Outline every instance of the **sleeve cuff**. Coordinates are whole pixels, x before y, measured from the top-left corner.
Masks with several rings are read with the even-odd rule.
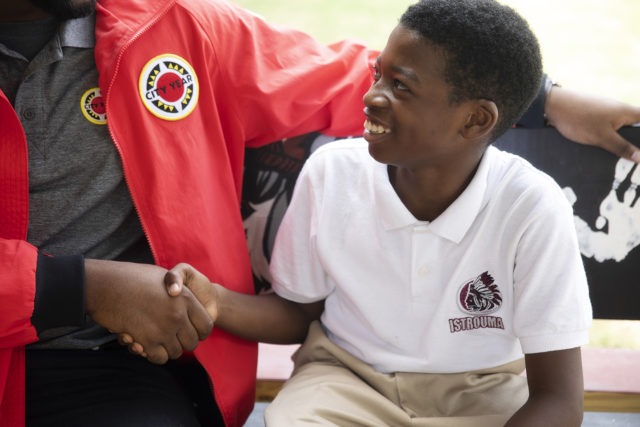
[[[545,118],[545,111],[546,95],[548,91],[548,86],[551,81],[546,74],[543,77],[542,82],[537,95],[527,110],[515,126],[519,127],[537,129],[545,127],[546,123]]]
[[[554,335],[548,336],[544,335],[540,336],[520,337],[521,347],[524,354],[528,354],[564,350],[583,346],[589,343],[589,329],[585,329],[573,332],[558,333]]]
[[[83,326],[85,321],[84,298],[84,285],[85,281],[84,264],[84,259],[82,255],[63,256],[51,257],[40,253],[38,257],[36,275],[36,290],[34,310],[31,320],[38,333],[52,328],[68,326]]]

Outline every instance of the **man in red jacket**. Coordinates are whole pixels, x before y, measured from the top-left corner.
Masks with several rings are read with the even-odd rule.
[[[211,335],[212,322],[190,293],[169,299],[161,282],[167,267],[186,261],[217,282],[241,293],[254,291],[240,208],[244,149],[313,131],[339,136],[360,134],[363,120],[361,100],[372,80],[367,69],[376,53],[352,42],[323,46],[301,32],[273,28],[254,15],[219,0],[16,0],[0,4],[0,270],[5,276],[0,291],[0,426],[22,426],[26,418],[29,426],[50,425],[168,426],[183,425],[242,425],[253,407],[257,346],[215,329]],[[553,89],[545,106],[546,87],[541,89],[536,118],[541,122],[543,111],[572,140],[606,147],[622,156],[638,158],[637,151],[616,135],[615,128],[640,121],[638,109],[611,101],[605,103],[562,89]],[[116,333],[129,333],[144,345],[148,359],[133,356],[117,344]]]

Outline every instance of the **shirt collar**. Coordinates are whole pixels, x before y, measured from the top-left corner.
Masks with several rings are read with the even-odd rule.
[[[486,202],[487,185],[493,146],[486,151],[471,182],[463,192],[443,213],[430,223],[417,220],[402,203],[389,181],[386,164],[376,164],[374,186],[376,206],[384,228],[388,230],[398,229],[406,227],[415,227],[426,228],[433,233],[456,243],[460,242]]]
[[[91,48],[95,47],[95,14],[93,13],[85,17],[69,20],[62,23],[59,30],[60,43],[62,47]]]
[[[43,54],[38,54],[33,58],[36,64],[47,63],[61,59],[63,55],[62,47],[83,48],[95,48],[95,12],[85,17],[69,20],[62,22],[51,40],[42,48]],[[10,49],[4,45],[0,43],[0,53],[8,56],[27,60],[21,54]]]

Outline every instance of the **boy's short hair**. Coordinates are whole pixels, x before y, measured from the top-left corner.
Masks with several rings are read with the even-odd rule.
[[[491,135],[493,141],[515,124],[526,110],[538,92],[542,78],[542,60],[538,41],[526,21],[513,9],[492,0],[422,0],[407,9],[400,19],[400,25],[416,32],[442,50],[445,60],[445,81],[452,87],[451,103],[474,99],[485,99],[493,101],[498,107],[499,119]]]

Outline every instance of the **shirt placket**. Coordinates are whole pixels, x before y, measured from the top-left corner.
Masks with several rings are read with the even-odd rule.
[[[436,260],[434,252],[437,237],[429,230],[429,226],[424,224],[418,224],[413,227],[412,232],[412,251],[411,255],[412,259],[411,268],[411,297],[420,299],[428,296],[433,285],[433,270]]]

